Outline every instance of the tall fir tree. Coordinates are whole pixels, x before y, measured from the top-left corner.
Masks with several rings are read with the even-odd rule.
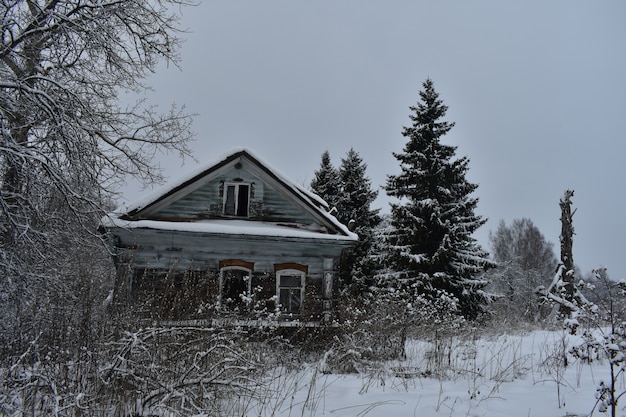
[[[340,192],[336,201],[337,219],[343,223],[350,226],[359,237],[359,242],[355,248],[346,255],[342,265],[341,275],[344,282],[351,283],[354,277],[362,277],[369,274],[373,268],[368,256],[373,246],[373,230],[380,222],[379,209],[372,209],[371,205],[376,198],[378,193],[372,189],[371,181],[366,174],[367,165],[354,149],[350,149],[342,160],[339,169]]]
[[[313,180],[311,181],[310,188],[327,202],[331,208],[336,205],[340,191],[339,172],[331,163],[329,152],[325,151],[322,155],[321,161],[319,169],[315,171]]]
[[[469,160],[466,156],[455,160],[456,147],[442,144],[439,139],[450,131],[455,124],[442,120],[448,110],[435,90],[431,79],[427,79],[420,94],[420,102],[410,108],[412,125],[404,128],[402,133],[408,140],[401,153],[393,153],[400,164],[401,174],[388,176],[385,190],[389,196],[398,198],[400,202],[391,204],[391,231],[388,236],[390,278],[394,284],[404,288],[410,288],[413,294],[437,297],[444,292],[458,299],[460,312],[467,318],[475,318],[491,297],[484,291],[487,281],[480,275],[494,265],[471,234],[487,221],[474,213],[478,200],[470,196],[478,186],[467,181],[466,177]]]

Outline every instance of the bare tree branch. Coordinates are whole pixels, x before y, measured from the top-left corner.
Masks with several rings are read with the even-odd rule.
[[[178,64],[182,30],[174,6],[191,4],[185,0],[3,0],[0,4],[0,295],[7,324],[0,328],[0,345],[20,347],[29,337],[43,330],[42,341],[56,330],[60,339],[65,337],[67,321],[54,320],[54,308],[68,309],[67,300],[83,297],[74,293],[81,285],[91,288],[95,274],[101,273],[100,282],[105,282],[106,268],[97,254],[99,241],[94,236],[98,220],[105,211],[112,209],[110,201],[116,187],[130,175],[146,183],[162,180],[161,171],[155,161],[155,154],[175,152],[182,157],[190,157],[191,116],[177,106],[162,111],[141,101],[129,106],[121,104],[128,94],[145,92],[145,78],[154,72],[161,61]],[[98,266],[86,274],[81,263],[88,260]],[[13,345],[5,337],[20,341]]]

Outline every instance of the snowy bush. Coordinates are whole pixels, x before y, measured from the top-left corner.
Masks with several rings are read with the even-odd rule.
[[[405,345],[408,338],[436,338],[459,329],[465,322],[459,312],[456,300],[443,291],[437,291],[438,296],[433,298],[417,293],[411,292],[409,288],[384,288],[370,287],[368,291],[359,296],[344,300],[341,316],[341,336],[336,339],[333,348],[341,356],[348,352],[359,353],[354,358],[359,360],[382,360],[399,358],[405,356]],[[355,365],[354,369],[360,368]]]
[[[98,372],[103,384],[125,413],[167,412],[188,415],[208,411],[220,415],[231,396],[247,394],[253,391],[257,383],[255,378],[260,369],[258,352],[243,348],[242,333],[236,330],[217,330],[209,328],[164,328],[144,328],[126,335],[119,340],[109,343],[108,359]]]
[[[599,288],[604,297],[596,297],[598,304],[587,304],[578,310],[576,318],[585,322],[590,327],[583,332],[580,343],[571,347],[570,352],[573,356],[588,364],[600,360],[607,359],[609,372],[609,381],[600,381],[596,394],[597,401],[596,406],[600,412],[611,411],[611,415],[615,416],[619,400],[626,392],[619,381],[624,377],[624,370],[626,366],[626,322],[621,320],[625,312],[624,303],[626,292],[626,284],[622,282],[614,282],[610,280],[604,268],[592,271],[598,286],[593,284],[579,285],[586,287],[589,292],[597,294]]]

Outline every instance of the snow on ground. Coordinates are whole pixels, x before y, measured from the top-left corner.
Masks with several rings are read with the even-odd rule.
[[[570,357],[568,366],[564,367],[562,352],[578,340],[562,332],[534,331],[522,336],[505,335],[476,339],[450,339],[441,343],[437,352],[433,344],[413,341],[408,345],[407,360],[371,365],[357,374],[338,375],[322,373],[323,364],[310,365],[297,372],[276,369],[271,376],[273,387],[264,393],[259,393],[260,403],[239,405],[250,416],[330,416],[334,417],[449,416],[561,417],[566,416],[589,416],[594,409],[596,388],[603,378],[608,381],[609,369],[607,360],[591,364],[582,364]],[[620,379],[620,392],[626,388]],[[596,410],[593,415],[606,415]]]

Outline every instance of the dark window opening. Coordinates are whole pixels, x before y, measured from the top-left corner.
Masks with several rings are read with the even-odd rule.
[[[249,213],[249,200],[250,188],[249,184],[226,184],[224,196],[224,214],[230,216],[247,217]]]
[[[240,309],[246,305],[245,301],[249,294],[250,274],[249,270],[239,269],[224,269],[222,272],[222,289],[221,298],[224,306],[229,309]]]

